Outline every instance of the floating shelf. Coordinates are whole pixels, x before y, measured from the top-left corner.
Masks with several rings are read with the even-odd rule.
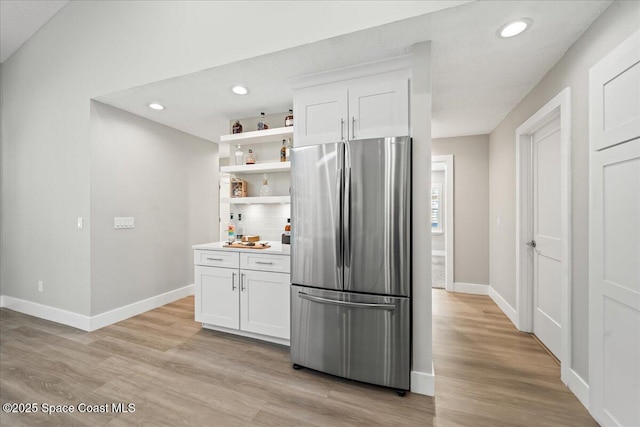
[[[220,142],[225,142],[237,144],[257,144],[271,142],[279,142],[280,139],[293,136],[293,126],[289,127],[283,127],[264,130],[245,132],[237,134],[220,135]]]
[[[287,172],[291,170],[291,165],[289,161],[285,162],[260,163],[253,165],[242,165],[224,166],[220,167],[220,172],[227,173],[233,173],[250,174],[272,172]]]
[[[248,197],[226,198],[220,198],[221,203],[236,204],[283,204],[290,203],[290,196],[273,196],[269,197]]]

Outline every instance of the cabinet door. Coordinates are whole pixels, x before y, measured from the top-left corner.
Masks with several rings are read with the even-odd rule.
[[[296,92],[294,99],[294,115],[295,119],[294,146],[302,146],[333,142],[338,142],[346,137],[347,101],[347,89],[331,86],[321,86],[302,89]]]
[[[364,83],[358,83],[350,86],[348,91],[349,103],[349,114],[348,131],[349,139],[361,139],[409,135],[409,113],[408,80],[403,79],[388,81]]]
[[[290,281],[289,274],[257,271],[243,271],[241,273],[241,298],[241,321],[240,325],[242,330],[286,339],[290,337]]]
[[[196,301],[196,321],[213,325],[235,329],[239,329],[239,301],[238,299],[239,271],[234,269],[200,266],[196,266],[195,271],[196,293],[195,297]]]

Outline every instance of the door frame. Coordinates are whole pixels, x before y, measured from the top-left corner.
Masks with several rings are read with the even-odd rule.
[[[447,292],[454,292],[454,265],[455,261],[454,248],[454,173],[454,155],[438,155],[431,157],[432,161],[432,171],[445,170],[445,204],[446,208],[444,234],[445,232],[445,241],[446,273],[445,288]],[[444,167],[435,166],[434,163],[441,163]]]
[[[570,88],[566,87],[558,94],[527,120],[516,131],[516,293],[517,329],[526,332],[533,332],[533,258],[525,243],[530,241],[533,228],[532,201],[532,134],[555,118],[560,117],[560,135],[561,169],[560,173],[562,260],[561,300],[561,353],[558,357],[561,363],[561,379],[566,385],[570,379],[571,357],[571,286],[572,280],[571,213],[571,131]]]

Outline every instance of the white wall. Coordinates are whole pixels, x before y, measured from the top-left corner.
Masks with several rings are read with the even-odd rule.
[[[97,102],[91,101],[91,218],[90,222],[91,244],[91,314],[95,315],[192,284],[193,280],[193,245],[218,240],[218,189],[216,184],[218,177],[218,145],[213,143]],[[115,230],[113,224],[114,216],[135,217],[135,228]]]
[[[279,50],[418,15],[454,3],[412,2],[370,2],[364,8],[361,2],[289,2],[285,7],[268,2],[157,2],[80,1],[69,3],[4,63],[2,82],[2,207],[2,294],[86,315],[91,314],[91,295],[90,231],[76,229],[76,217],[89,218],[91,184],[90,99],[97,96]],[[44,293],[37,292],[37,280],[44,280]]]
[[[3,187],[2,185],[3,179],[2,168],[3,160],[2,162],[3,154],[3,143],[2,120],[1,120],[3,108],[3,99],[2,93],[3,65],[4,64],[0,63],[0,194],[1,192]],[[3,207],[3,197],[0,195],[0,242],[2,241]],[[2,283],[2,245],[0,244],[0,296],[4,295]]]
[[[640,2],[616,1],[595,21],[519,105],[509,113],[490,135],[490,284],[510,305],[516,307],[515,262],[515,130],[540,108],[567,86],[571,88],[571,108],[572,220],[573,274],[572,293],[572,369],[584,379],[588,379],[588,246],[589,242],[588,229],[588,78],[589,68],[640,27]],[[497,227],[497,217],[502,218],[502,227]]]
[[[432,155],[454,155],[454,223],[455,227],[454,242],[454,282],[481,284],[489,284],[489,146],[489,135],[483,135],[459,137],[434,139],[432,145]]]
[[[410,115],[412,142],[412,275],[412,337],[413,341],[411,386],[413,392],[434,395],[435,381],[433,367],[431,272],[431,262],[422,262],[431,258],[431,239],[424,237],[424,230],[430,230],[430,221],[427,214],[430,206],[430,193],[426,191],[431,185],[431,157],[432,141],[431,136],[432,96],[431,73],[432,69],[431,56],[431,42],[423,42],[412,46],[411,117]]]

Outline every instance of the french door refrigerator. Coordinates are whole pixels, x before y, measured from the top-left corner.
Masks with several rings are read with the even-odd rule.
[[[304,367],[351,379],[395,388],[400,392],[410,388],[411,333],[411,139],[407,137],[384,138],[346,141],[292,148],[291,315],[291,359],[295,368]]]

